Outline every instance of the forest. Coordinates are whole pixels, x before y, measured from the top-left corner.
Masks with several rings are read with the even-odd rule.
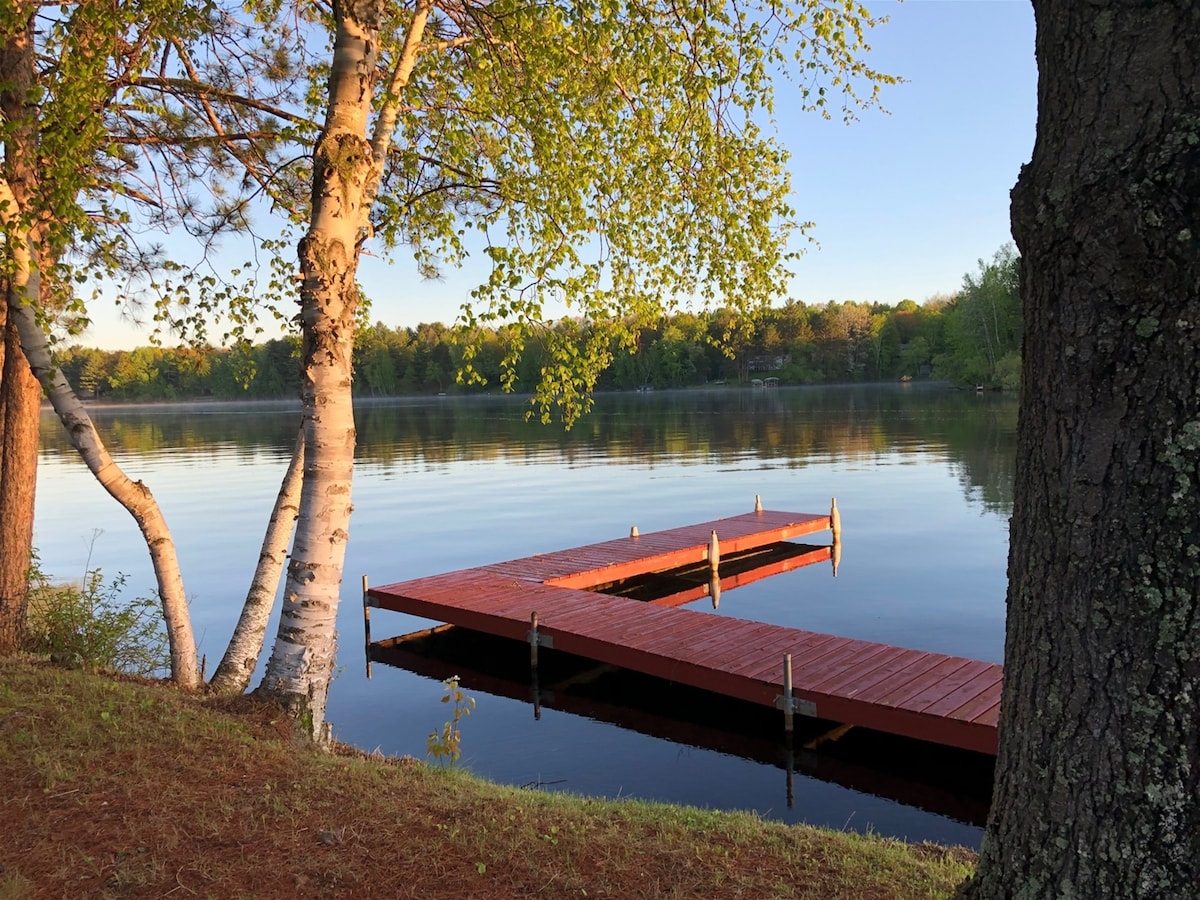
[[[934,380],[1006,390],[1017,389],[1020,375],[1021,312],[1017,273],[1020,259],[1010,244],[966,275],[957,293],[932,297],[922,304],[906,299],[896,305],[851,301],[812,305],[794,300],[747,315],[725,308],[701,312],[677,311],[638,333],[634,354],[614,350],[612,364],[598,377],[597,390],[672,388],[721,383],[736,384],[772,377],[787,385],[907,380]],[[72,344],[56,355],[62,370],[86,397],[111,401],[161,401],[209,398],[222,400],[291,397],[297,393],[300,339],[292,336],[229,348],[148,346],[111,352]],[[464,331],[435,322],[400,328],[377,322],[359,327],[353,353],[355,395],[365,397],[495,391],[501,382],[501,361],[506,351],[503,330],[481,327],[472,334],[477,350],[472,365],[486,383],[468,384],[458,377],[463,364]],[[546,362],[541,343],[527,342],[520,354],[514,391],[532,391]],[[551,326],[564,338],[581,326],[565,318]]]

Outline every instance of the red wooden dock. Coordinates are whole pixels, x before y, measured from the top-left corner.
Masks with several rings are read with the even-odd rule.
[[[530,640],[530,615],[537,613],[537,644],[759,704],[780,705],[784,687],[783,655],[791,654],[796,712],[984,753],[996,754],[1002,669],[1000,665],[631,600],[594,590],[634,576],[669,570],[707,560],[711,535],[716,531],[721,554],[731,554],[831,528],[830,516],[758,511],[740,516],[601,543],[369,589],[368,604],[519,640]]]

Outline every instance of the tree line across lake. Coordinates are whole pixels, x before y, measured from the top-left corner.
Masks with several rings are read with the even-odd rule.
[[[754,318],[739,317],[729,309],[676,313],[639,332],[634,354],[614,350],[612,363],[599,378],[597,389],[618,390],[650,386],[666,388],[777,377],[782,384],[810,384],[907,379],[933,379],[1005,389],[1017,388],[1020,371],[1021,313],[1017,273],[1019,258],[1009,245],[965,277],[958,293],[931,298],[921,305],[907,299],[895,305],[849,301],[814,306],[795,301],[760,311]],[[75,345],[59,351],[58,360],[66,376],[89,397],[130,402],[210,397],[220,399],[293,397],[301,350],[298,336],[231,348],[147,346],[128,351],[107,351]],[[359,329],[354,350],[354,390],[360,397],[495,390],[500,383],[500,363],[506,351],[502,329],[484,329],[476,334],[477,353],[472,364],[488,383],[468,386],[456,381],[463,359],[462,335],[440,323],[394,328],[379,323]],[[520,355],[516,390],[532,390],[546,361],[540,345],[528,343]],[[569,330],[581,326],[566,318],[552,327]]]

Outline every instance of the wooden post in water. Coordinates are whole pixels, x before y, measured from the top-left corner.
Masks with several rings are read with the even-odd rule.
[[[754,510],[756,513],[760,513],[764,510],[761,502],[760,495],[756,494],[755,501],[755,506]]]
[[[708,559],[710,566],[711,572],[715,575],[718,571],[720,559],[720,550],[717,532],[713,530],[711,536],[708,552]]]
[[[535,722],[541,719],[539,673],[536,664],[531,673],[531,683]]]
[[[784,711],[785,733],[790,736],[793,732],[794,728],[793,697],[792,666],[791,653],[786,653],[783,660],[784,666],[784,690],[783,699]]]
[[[637,526],[635,525],[631,527],[630,534],[630,538],[636,538],[639,536],[639,532]]]
[[[831,525],[831,529],[834,543],[840,542],[841,524],[840,514],[837,505],[835,496],[831,502],[831,511],[830,515]]]
[[[714,610],[718,609],[721,595],[721,579],[718,573],[714,571],[709,583],[709,592],[712,602],[712,606]]]
[[[794,807],[794,775],[795,763],[793,741],[793,736],[789,732],[785,737],[787,774],[786,779],[786,795],[787,807],[790,809]]]
[[[370,610],[368,594],[368,576],[364,574],[362,577],[362,591],[363,607],[364,629],[364,646],[366,675],[367,679],[371,679],[372,675],[371,655],[370,648],[371,644],[370,621]]]
[[[531,668],[536,671],[538,664],[538,615],[536,611],[530,615],[531,627],[529,632],[530,652],[530,658]]]

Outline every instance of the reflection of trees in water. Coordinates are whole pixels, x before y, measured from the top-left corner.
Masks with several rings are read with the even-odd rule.
[[[969,500],[980,503],[985,510],[1006,516],[1011,515],[1013,506],[1013,485],[1016,456],[1016,402],[992,405],[976,424],[969,440],[964,440],[951,451],[958,477]]]
[[[969,496],[994,512],[1010,511],[1016,405],[1012,397],[923,387],[887,385],[809,388],[692,390],[597,395],[595,409],[569,432],[525,420],[526,400],[509,396],[396,400],[359,404],[356,413],[359,461],[384,467],[444,465],[460,461],[532,464],[554,458],[570,464],[610,461],[652,465],[770,460],[780,465],[802,467],[814,461],[869,460],[897,454],[942,453],[955,468]],[[298,421],[297,409],[284,404],[208,405],[94,409],[96,424],[117,453],[152,454],[163,448],[204,451],[216,445],[247,457],[290,454]],[[56,421],[43,419],[42,447],[71,452]]]

